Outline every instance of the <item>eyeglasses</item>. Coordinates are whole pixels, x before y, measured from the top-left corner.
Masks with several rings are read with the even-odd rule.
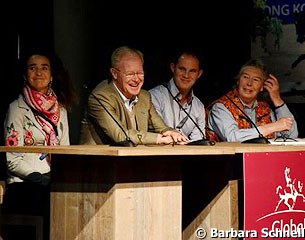
[[[273,140],[276,142],[297,142],[297,140],[293,138],[288,137],[281,133],[279,134],[282,135],[277,137]]]
[[[124,73],[120,70],[116,68],[113,68],[116,70],[121,73],[125,76],[127,80],[131,80],[135,78],[136,76],[140,79],[143,80],[144,78],[144,72],[136,72]]]

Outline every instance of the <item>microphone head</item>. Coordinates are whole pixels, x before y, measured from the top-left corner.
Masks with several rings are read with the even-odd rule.
[[[262,136],[255,138],[246,140],[241,143],[249,143],[264,144],[270,144],[270,143],[267,138],[266,138]]]

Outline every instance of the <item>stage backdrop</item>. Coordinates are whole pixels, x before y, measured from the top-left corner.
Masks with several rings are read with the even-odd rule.
[[[302,151],[298,152],[255,153],[244,153],[244,230],[245,238],[251,239],[257,235],[257,239],[275,238],[280,239],[300,239],[305,237],[305,198],[304,194],[305,170],[305,152]]]
[[[251,47],[251,56],[262,58],[266,64],[270,73],[274,74],[280,80],[282,93],[285,93],[286,101],[294,103],[305,103],[305,41],[305,4],[304,0],[267,0],[262,14],[262,6],[258,6],[254,9],[253,20],[253,29]]]

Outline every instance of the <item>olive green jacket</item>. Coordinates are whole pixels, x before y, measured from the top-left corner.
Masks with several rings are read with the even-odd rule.
[[[124,102],[119,94],[112,81],[105,80],[98,85],[96,87],[89,96],[86,120],[82,121],[82,129],[80,141],[81,144],[111,144],[114,142],[120,142],[126,140],[126,135],[136,144],[155,144],[157,140],[157,134],[173,129],[168,127],[157,112],[151,101],[151,97],[149,91],[141,90],[138,96],[138,101],[134,106],[134,111],[136,118],[136,122],[137,128],[132,128],[132,126],[128,111],[124,104]],[[125,132],[119,127],[115,120],[119,123]],[[109,113],[102,107],[101,102],[106,109],[107,109]],[[111,118],[110,113],[115,119]]]

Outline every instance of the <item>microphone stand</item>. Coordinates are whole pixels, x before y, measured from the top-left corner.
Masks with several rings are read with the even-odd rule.
[[[188,117],[194,124],[198,130],[199,130],[203,137],[202,139],[194,141],[189,142],[187,145],[206,145],[210,146],[211,145],[215,145],[215,142],[210,140],[206,139],[205,135],[198,125],[191,116],[183,107],[181,104],[172,93],[169,88],[168,89],[167,83],[163,83],[163,86],[166,88],[173,99],[184,112]]]
[[[118,142],[112,141],[114,142],[109,145],[111,146],[116,146],[131,147],[135,147],[136,145],[130,138],[127,134],[124,129],[121,125],[114,117],[104,105],[98,97],[94,95],[91,91],[89,91],[87,86],[85,85],[84,84],[84,88],[88,91],[89,95],[93,96],[99,104],[99,105],[103,107],[103,108],[107,113],[114,121],[119,127],[122,131],[126,137],[126,140],[124,141]]]
[[[256,125],[251,119],[237,104],[229,97],[225,94],[226,97],[235,105],[246,118],[254,127],[258,133],[259,135],[259,137],[247,140],[246,140],[240,143],[253,143],[268,144],[270,143],[267,138],[263,136]]]

